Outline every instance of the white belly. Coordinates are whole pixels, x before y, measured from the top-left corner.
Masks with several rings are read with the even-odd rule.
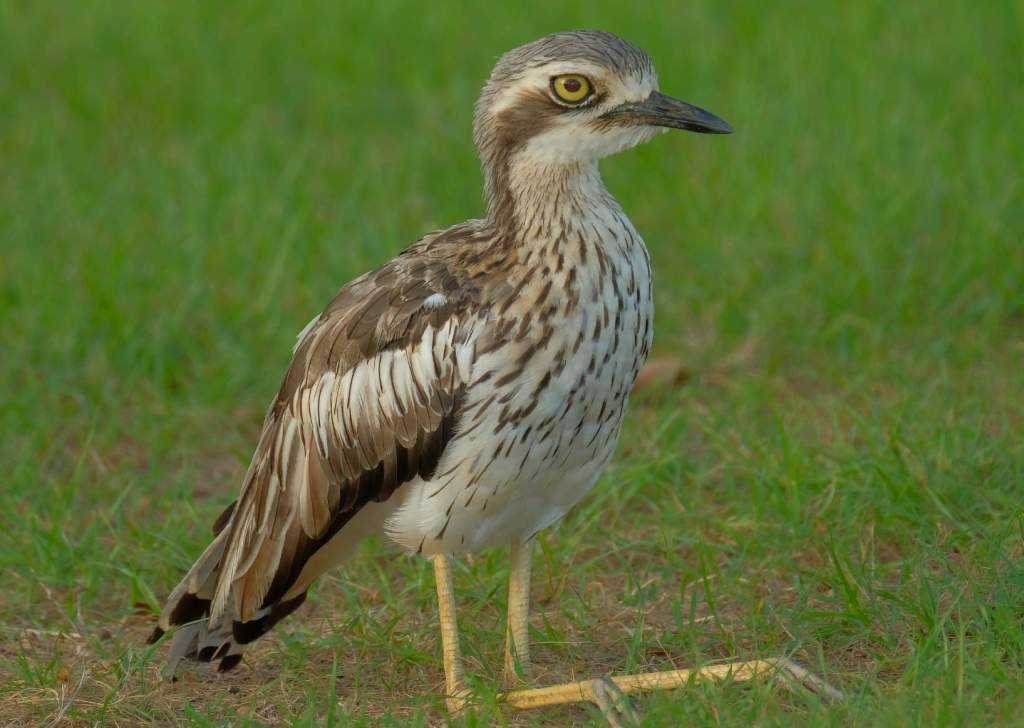
[[[588,492],[613,454],[620,430],[621,416],[602,425],[586,425],[576,434],[574,421],[573,432],[552,432],[548,439],[520,443],[525,427],[511,428],[508,439],[498,440],[484,436],[471,436],[457,441],[441,462],[461,462],[449,473],[426,481],[417,478],[399,491],[399,508],[389,521],[387,529],[392,538],[405,547],[429,555],[440,552],[455,554],[477,551],[490,546],[525,540],[559,519]],[[506,443],[499,454],[494,455],[500,442]]]

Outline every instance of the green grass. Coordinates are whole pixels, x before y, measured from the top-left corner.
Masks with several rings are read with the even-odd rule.
[[[301,619],[289,620],[228,678],[196,673],[171,686],[156,679],[162,650],[142,646],[155,607],[206,542],[213,518],[235,491],[296,333],[344,281],[383,261],[427,230],[480,214],[482,194],[469,132],[474,97],[497,54],[547,31],[585,25],[613,30],[647,48],[658,62],[663,90],[712,109],[738,129],[731,138],[669,135],[604,164],[606,180],[647,240],[656,269],[657,355],[682,363],[684,377],[643,391],[632,404],[618,457],[591,495],[543,539],[535,576],[533,632],[539,683],[613,672],[695,665],[731,657],[793,656],[848,692],[841,707],[771,683],[703,685],[638,700],[651,725],[790,724],[969,725],[1020,723],[1024,703],[1024,144],[1023,8],[1019,2],[722,3],[709,0],[627,9],[620,2],[572,2],[462,8],[383,2],[364,14],[339,3],[0,2],[0,693],[0,723],[189,723],[426,725],[444,716],[430,565],[376,543],[317,588]],[[517,714],[486,706],[499,677],[507,558],[498,550],[462,563],[456,575],[465,646],[484,706],[467,725],[599,722],[589,708]]]

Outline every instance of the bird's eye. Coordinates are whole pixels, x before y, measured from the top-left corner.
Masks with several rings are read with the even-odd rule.
[[[568,74],[554,77],[551,82],[552,91],[558,100],[568,104],[578,105],[589,98],[592,92],[592,86],[586,77],[576,74]]]

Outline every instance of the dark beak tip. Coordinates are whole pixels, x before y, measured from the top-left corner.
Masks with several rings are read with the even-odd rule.
[[[719,135],[725,135],[734,133],[733,127],[728,123],[715,117],[712,119],[702,119],[699,121],[688,121],[681,124],[671,124],[676,128],[682,129],[700,134]]]
[[[734,130],[731,124],[711,113],[701,109],[702,115],[698,122],[699,130],[705,133],[716,134],[732,134]]]

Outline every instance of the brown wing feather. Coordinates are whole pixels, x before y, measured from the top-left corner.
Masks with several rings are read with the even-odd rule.
[[[234,598],[234,619],[245,623],[260,609],[282,598],[308,559],[369,500],[385,501],[400,484],[434,469],[454,426],[460,394],[468,375],[464,370],[479,312],[471,283],[454,272],[441,256],[430,256],[416,246],[375,273],[360,278],[345,287],[299,339],[292,362],[270,411],[236,506],[217,520],[225,539],[213,589],[210,622],[217,620]]]

